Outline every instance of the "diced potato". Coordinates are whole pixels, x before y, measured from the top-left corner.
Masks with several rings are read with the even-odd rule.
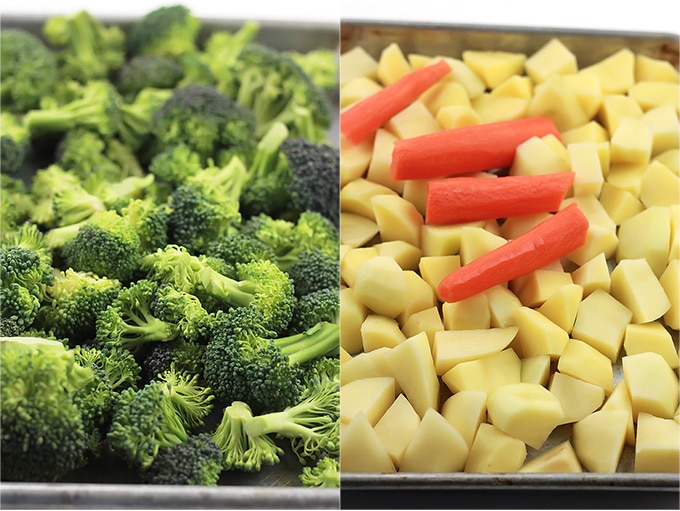
[[[404,186],[404,181],[399,181],[392,179],[390,172],[390,167],[394,143],[398,138],[394,134],[383,128],[381,128],[376,131],[373,142],[371,159],[366,174],[366,178],[376,183],[390,188],[398,193],[402,193]]]
[[[373,79],[378,78],[376,74],[378,63],[362,46],[356,46],[344,52],[340,55],[339,64],[342,70],[339,77],[339,84],[343,85],[356,78],[361,77],[365,77]]]
[[[406,281],[407,289],[406,300],[403,311],[398,315],[397,319],[400,324],[404,323],[408,317],[417,312],[431,308],[437,304],[436,294],[429,284],[416,272],[412,270],[404,270],[404,276]]]
[[[428,338],[424,331],[412,337],[408,338],[386,354],[387,361],[392,370],[397,382],[418,414],[422,418],[428,408],[438,409],[439,391],[439,381],[436,373]]]
[[[646,259],[640,258],[636,259],[623,259],[618,262],[611,273],[611,285],[610,292],[612,296],[631,311],[633,323],[646,323],[660,318],[670,307],[670,301]]]
[[[608,94],[625,93],[632,87],[635,82],[635,55],[632,50],[626,48],[622,48],[609,56],[591,65],[581,69],[579,73],[593,74],[599,79],[603,92]]]
[[[606,143],[608,147],[609,139],[609,133],[598,121],[590,121],[585,124],[562,132],[562,141],[567,145],[573,143],[585,142]]]
[[[541,304],[537,310],[560,328],[569,334],[571,333],[575,320],[579,305],[583,296],[583,287],[578,284],[570,283],[560,287]]]
[[[540,385],[547,386],[549,380],[551,364],[551,360],[549,355],[538,355],[534,356],[521,358],[521,382],[538,384]]]
[[[641,119],[644,113],[638,103],[628,96],[624,94],[608,94],[603,99],[602,105],[597,115],[597,119],[607,131],[610,137],[614,134],[620,123],[623,118]]]
[[[461,266],[460,257],[457,253],[454,255],[448,255],[426,256],[421,257],[419,264],[419,270],[421,275],[430,285],[437,294],[439,299],[438,288],[439,284],[443,278]]]
[[[670,211],[670,244],[668,256],[668,262],[680,258],[680,204],[673,204],[668,206]]]
[[[465,88],[460,83],[448,81],[443,81],[432,86],[420,96],[419,100],[425,105],[433,116],[436,116],[440,109],[447,106],[456,105],[470,107],[470,101]]]
[[[654,159],[665,165],[675,173],[680,175],[680,149],[672,149],[662,153],[659,155],[654,157]]]
[[[359,413],[351,422],[342,426],[341,433],[342,440],[340,444],[340,466],[342,472],[394,473],[396,470],[390,456],[371,424],[363,414]]]
[[[526,58],[524,67],[527,75],[535,82],[539,83],[545,81],[550,75],[555,74],[565,75],[576,73],[578,69],[577,59],[573,52],[558,38],[552,38],[535,52]]]
[[[678,352],[674,344],[672,335],[666,327],[659,321],[652,321],[652,322],[641,324],[631,324],[627,325],[623,344],[625,355],[632,355],[648,351],[657,353],[661,355],[672,369],[676,369],[679,365]]]
[[[604,253],[606,258],[612,257],[616,252],[619,242],[616,230],[599,224],[590,222],[587,232],[585,243],[580,247],[568,253],[565,258],[580,266],[600,253]]]
[[[375,349],[383,347],[392,348],[405,340],[406,336],[402,332],[398,323],[395,319],[375,314],[368,314],[361,326],[362,345],[365,352],[369,352]]]
[[[379,255],[377,249],[373,246],[362,246],[358,247],[350,247],[346,252],[340,262],[340,272],[341,278],[349,287],[354,286],[358,269],[363,263],[369,259]]]
[[[434,343],[435,332],[444,330],[443,322],[437,305],[428,308],[411,314],[402,324],[402,332],[408,337],[414,336],[421,332],[426,332],[431,348]]]
[[[417,270],[422,253],[419,247],[406,242],[402,240],[393,240],[380,242],[372,245],[376,250],[378,255],[388,256],[394,259],[403,270]]]
[[[378,437],[384,446],[396,468],[399,469],[406,449],[411,442],[415,434],[421,419],[403,394],[399,394],[393,403],[384,414],[375,426],[374,429]]]
[[[402,197],[412,203],[421,214],[424,217],[426,213],[426,206],[429,181],[428,179],[416,179],[401,181],[403,184]]]
[[[435,409],[429,407],[424,414],[411,441],[405,451],[400,466],[400,472],[415,472],[419,473],[434,472],[451,472],[460,471],[464,468],[469,452],[469,447],[459,431],[453,426]]]
[[[400,46],[397,43],[393,42],[384,47],[381,52],[377,63],[376,74],[380,82],[384,85],[390,85],[412,71],[412,69]]]
[[[669,105],[674,107],[676,111],[680,113],[680,84],[671,82],[649,81],[642,81],[635,84],[631,87],[628,93],[630,97],[636,101],[641,107],[645,111],[664,105]]]
[[[568,160],[558,153],[554,149],[545,138],[534,136],[519,144],[516,149],[514,159],[508,174],[513,175],[529,175],[544,174],[568,171],[570,169]]]
[[[366,244],[378,234],[379,230],[378,225],[373,221],[368,218],[352,213],[340,212],[340,243],[354,247],[360,247]]]
[[[550,217],[552,213],[545,212],[532,214],[520,215],[507,218],[503,223],[501,227],[501,235],[508,240],[516,238],[537,225],[544,220]]]
[[[614,387],[613,369],[611,362],[607,357],[585,342],[571,338],[568,342],[557,364],[557,370],[562,373],[582,380],[604,388],[606,393],[610,393]]]
[[[350,105],[374,94],[383,88],[378,82],[365,76],[360,76],[344,83],[341,87],[339,92],[340,96],[340,108],[344,108]]]
[[[641,177],[640,200],[646,207],[659,206],[669,206],[680,203],[680,177],[674,173],[664,165],[657,161],[652,161],[647,167],[645,171]]]
[[[510,347],[498,353],[479,359],[459,363],[441,376],[442,380],[454,394],[463,390],[480,390],[490,394],[501,386],[514,383],[519,383],[521,379],[521,362],[518,356]]]
[[[680,473],[680,424],[671,419],[659,418],[647,413],[641,413],[638,418],[637,427],[637,440],[635,446],[635,460],[634,471],[638,473],[646,472],[665,473]]]
[[[633,312],[607,292],[600,290],[595,290],[580,303],[571,336],[585,342],[610,359],[611,363],[616,361],[621,350],[626,327],[633,317]]]
[[[635,443],[635,424],[633,420],[633,414],[631,401],[625,381],[621,378],[615,386],[614,389],[603,404],[600,410],[617,410],[625,412],[626,416],[626,444],[633,446]]]
[[[582,286],[582,293],[584,297],[588,296],[597,289],[609,292],[611,282],[607,260],[604,253],[600,253],[571,272],[573,283]]]
[[[348,287],[340,290],[340,310],[339,314],[340,334],[340,346],[344,349],[351,355],[359,354],[363,349],[360,328],[369,311],[367,307],[357,299],[353,288]]]
[[[391,349],[387,347],[380,347],[367,352],[360,352],[342,364],[342,369],[340,377],[341,386],[356,380],[378,377],[393,377],[393,373],[386,360],[384,355]],[[398,385],[396,385],[396,391],[399,391]]]
[[[463,61],[474,71],[481,77],[488,89],[493,89],[511,76],[522,74],[526,58],[526,54],[503,51],[486,51],[464,50],[462,54]]]
[[[622,363],[624,378],[631,400],[634,419],[636,421],[639,413],[646,412],[662,418],[672,418],[678,405],[678,376],[668,365],[662,356],[657,353],[648,352],[622,356]]]
[[[625,442],[626,428],[626,412],[615,410],[597,411],[574,424],[572,428],[573,444],[576,453],[581,463],[589,472],[608,473],[615,473],[620,462]]]
[[[443,330],[435,333],[432,353],[437,374],[442,375],[457,364],[465,361],[478,359],[493,354],[498,353],[508,346],[517,333],[517,327],[510,326],[503,328],[465,330]]]
[[[374,426],[392,404],[396,397],[395,386],[395,378],[388,376],[357,379],[340,386],[340,422],[350,423],[359,414],[363,414],[371,426]]]
[[[404,272],[399,266],[394,259],[386,256],[375,256],[363,262],[357,269],[354,287],[355,299],[377,314],[381,314],[390,317],[395,318],[406,308],[408,288]]]
[[[530,100],[533,94],[533,83],[530,77],[518,74],[516,74],[511,76],[493,88],[489,93],[493,96],[498,96],[520,98]]]
[[[451,72],[444,79],[460,83],[466,90],[469,98],[472,99],[484,93],[486,88],[485,84],[481,77],[466,64],[463,60],[446,56],[442,57],[438,56],[434,59],[443,58],[451,68]]]
[[[516,339],[521,351],[523,357],[542,355],[549,355],[554,361],[562,354],[569,339],[567,332],[554,323],[538,311],[529,307],[523,306],[514,310],[513,317],[514,323],[518,328]]]
[[[487,295],[483,293],[478,293],[465,299],[454,302],[444,302],[441,307],[444,326],[446,330],[485,329],[490,327],[490,312]]]
[[[671,303],[670,307],[663,317],[665,324],[677,331],[680,327],[680,259],[674,259],[668,262],[667,267],[659,278],[659,281]]]
[[[573,191],[575,195],[588,194],[599,196],[604,180],[604,178],[598,153],[597,144],[593,142],[570,143],[567,147],[571,164],[571,168],[574,173]]]
[[[417,247],[421,247],[421,229],[424,223],[423,216],[420,214],[412,203],[398,195],[376,195],[371,200],[372,205],[382,241],[388,241],[401,240],[411,244]]]
[[[678,117],[674,108],[670,105],[661,105],[661,106],[653,108],[644,113],[642,120],[647,123],[651,130],[653,135],[653,140],[652,155],[654,156],[678,148],[680,135],[680,128],[678,125]]]
[[[405,139],[436,132],[440,130],[439,125],[434,116],[421,101],[415,100],[401,111],[393,116],[385,125],[385,128],[392,133],[399,139]]]
[[[490,288],[483,292],[487,297],[489,305],[490,317],[490,327],[504,327],[514,325],[513,315],[515,310],[523,305],[516,295],[504,285],[497,285]]]
[[[458,254],[460,250],[462,233],[464,227],[469,226],[483,227],[484,223],[480,221],[461,224],[442,225],[424,224],[421,228],[421,242],[420,247],[423,252],[423,256],[437,256]]]
[[[678,72],[669,61],[652,57],[642,54],[637,54],[635,62],[635,78],[636,82],[645,81],[660,81],[679,82],[679,77]]]
[[[473,443],[464,469],[465,473],[499,473],[516,472],[522,467],[527,455],[527,450],[524,442],[505,433],[495,426],[488,423],[481,423]]]
[[[487,410],[490,422],[499,429],[512,436],[521,440],[528,445],[536,449],[540,448],[556,426],[563,422],[564,413],[559,399],[543,386],[538,384],[520,382],[499,387],[488,396],[487,403]]]
[[[486,421],[486,404],[487,396],[485,392],[481,391],[460,391],[446,399],[442,405],[440,412],[444,418],[456,428],[460,432],[469,448],[471,447],[478,429],[481,424]]]
[[[606,179],[608,183],[631,193],[638,199],[641,188],[641,182],[642,176],[646,170],[648,162],[611,162],[610,168]]]
[[[612,135],[610,143],[610,156],[612,162],[635,163],[639,163],[646,164],[650,159],[652,153],[653,141],[653,133],[647,124],[640,119],[635,119],[628,117],[623,117],[619,123]]]
[[[352,355],[350,355],[341,345],[339,348],[339,360],[341,365],[348,361],[352,359]]]
[[[587,118],[590,120],[594,119],[602,107],[604,96],[598,79],[594,76],[587,74],[575,73],[562,76],[565,83],[575,94]]]
[[[660,276],[667,264],[671,242],[671,211],[668,207],[652,206],[629,218],[622,222],[618,231],[619,243],[615,254],[617,262],[626,259],[635,259],[643,257],[647,260],[655,275]]]
[[[552,119],[557,127],[561,131],[572,129],[584,125],[590,120],[583,109],[574,91],[568,86],[560,75],[552,74],[534,88],[534,95],[529,105],[527,115],[531,117],[548,117]]]
[[[564,416],[559,424],[564,424],[579,421],[600,408],[604,401],[605,395],[604,388],[559,372],[555,372],[550,383],[549,387],[550,392],[558,398],[564,412]]]
[[[541,268],[529,272],[509,281],[508,286],[518,297],[527,283],[528,283],[533,276],[534,273],[539,271],[564,272],[564,268],[562,265],[562,261],[558,259],[551,262]]]
[[[506,239],[489,231],[484,228],[475,226],[463,226],[461,234],[460,247],[461,264],[464,265],[477,258],[507,243]]]
[[[447,130],[467,126],[477,125],[483,123],[481,116],[473,109],[471,105],[452,105],[444,106],[437,111],[435,118],[442,130]]]
[[[357,178],[345,184],[340,191],[339,199],[341,211],[356,214],[370,219],[375,221],[375,216],[373,208],[371,204],[371,198],[377,195],[398,195],[395,191],[386,186],[378,184],[365,178]]]
[[[539,307],[559,289],[573,283],[571,274],[567,272],[544,269],[539,269],[528,274],[528,278],[519,291],[518,296],[524,305],[531,307]]]
[[[616,186],[607,180],[603,185],[599,199],[602,205],[612,220],[618,225],[628,218],[642,211],[645,207],[636,195],[630,191]],[[640,183],[640,189],[642,189],[642,183]],[[644,173],[639,177],[642,179]]]
[[[369,137],[357,144],[353,144],[346,139],[342,134],[340,140],[340,182],[341,186],[352,180],[363,176],[368,168],[372,152],[373,142],[373,137]]]
[[[583,472],[581,465],[570,441],[566,440],[561,443],[541,453],[523,465],[518,472],[529,473],[579,473]]]
[[[485,93],[471,100],[471,106],[477,112],[484,123],[499,122],[522,118],[526,116],[530,107],[531,99],[493,95],[489,93]]]

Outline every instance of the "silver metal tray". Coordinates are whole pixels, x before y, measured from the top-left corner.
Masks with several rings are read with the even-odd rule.
[[[139,484],[123,465],[109,462],[95,463],[71,475],[69,481],[57,483],[32,483],[0,482],[0,507],[4,509],[42,509],[65,508],[96,509],[128,508],[223,509],[229,508],[246,509],[339,509],[340,490],[332,488],[303,488],[298,478],[302,466],[293,453],[282,443],[286,452],[280,463],[272,467],[265,466],[259,473],[224,471],[216,487],[174,487]],[[322,23],[261,20],[257,41],[276,49],[307,51],[317,48],[338,49],[338,24]],[[39,36],[46,17],[39,15],[3,15],[0,21],[1,29],[21,27]],[[198,40],[202,40],[215,29],[237,30],[248,19],[201,19],[202,27]],[[329,92],[333,114],[333,122],[328,132],[329,142],[339,146],[339,98],[336,90]],[[115,23],[127,31],[135,19],[98,17],[106,24]],[[36,169],[34,161],[34,167],[20,170],[29,174]]]
[[[626,46],[636,53],[668,61],[677,69],[679,65],[680,37],[676,34],[594,31],[523,27],[510,27],[432,23],[382,22],[358,20],[342,20],[339,50],[343,53],[359,45],[377,60],[387,44],[396,42],[405,54],[442,55],[460,58],[464,50],[498,50],[530,54],[538,50],[553,37],[558,37],[576,56],[580,68],[592,64]],[[678,492],[680,481],[678,474],[638,474],[633,472],[634,449],[627,445],[617,473],[543,474],[516,473],[500,474],[437,473],[431,474],[405,473],[387,474],[342,472],[343,502],[354,501],[355,494],[367,498],[376,490],[384,490],[376,500],[387,496],[393,491],[414,490],[427,499],[427,493],[438,490],[475,491],[480,495],[490,490],[501,492],[510,491],[513,496],[519,491],[554,490],[562,492],[605,491],[615,490],[644,491],[649,495],[658,492],[674,497],[676,510],[678,501],[672,494]],[[570,425],[564,425],[556,429],[545,444],[545,450],[570,436]],[[390,503],[401,508],[403,495],[397,495]],[[616,381],[622,377],[620,362],[614,367]],[[529,447],[527,461],[538,453]],[[548,507],[563,506],[560,502],[545,502]],[[466,500],[464,505],[478,508],[472,500]],[[509,504],[499,500],[492,503],[505,507]],[[516,505],[530,507],[523,500]],[[448,507],[457,507],[462,504],[453,502]],[[679,340],[675,331],[676,349]],[[653,500],[646,504],[654,508]],[[432,504],[431,499],[422,502]],[[624,500],[620,505],[628,507]]]

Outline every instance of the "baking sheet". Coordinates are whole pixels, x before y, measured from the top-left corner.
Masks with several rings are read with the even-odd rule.
[[[335,488],[303,488],[298,478],[302,467],[286,442],[280,442],[285,453],[278,465],[264,467],[258,472],[224,471],[216,487],[172,487],[141,484],[125,465],[111,458],[96,460],[85,468],[71,473],[68,481],[57,483],[26,483],[0,482],[0,505],[3,509],[102,508],[174,508],[181,509],[202,508],[275,509],[279,508],[308,509],[314,508],[335,509],[339,508],[340,490]],[[307,51],[317,48],[338,49],[338,25],[330,23],[292,22],[280,22],[261,20],[257,41],[275,49]],[[3,15],[0,21],[0,28],[21,27],[39,36],[45,17],[33,15]],[[238,30],[247,19],[201,19],[202,26],[199,41],[204,40],[208,34],[217,29]],[[329,142],[339,146],[339,98],[337,89],[329,92],[333,123],[328,131]],[[29,154],[21,174],[25,177],[40,167],[40,155]],[[97,16],[104,24],[115,23],[127,31],[135,18],[110,18]],[[208,420],[219,420],[218,416],[212,413]]]
[[[361,46],[377,60],[387,44],[396,43],[406,55],[412,53],[435,56],[439,55],[460,58],[464,50],[496,50],[532,54],[556,36],[574,53],[581,68],[599,61],[622,48],[630,48],[634,53],[668,61],[678,70],[680,38],[677,34],[552,29],[428,23],[384,22],[357,20],[342,20],[340,36],[340,52],[344,53],[356,46]],[[679,474],[634,474],[634,447],[625,446],[618,473],[540,474],[518,473],[498,474],[436,473],[431,474],[411,473],[381,474],[343,472],[341,477],[343,490],[439,490],[444,489],[511,490],[613,490],[617,489],[677,492],[680,484]],[[571,425],[567,424],[556,428],[540,451],[527,447],[527,460],[571,437]],[[620,359],[614,366],[615,383],[622,378]],[[675,331],[676,350],[678,346],[678,337]]]

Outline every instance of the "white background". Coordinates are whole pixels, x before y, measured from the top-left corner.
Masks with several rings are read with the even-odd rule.
[[[680,18],[677,0],[565,0],[561,1],[547,0],[187,0],[183,2],[179,0],[98,0],[4,0],[0,13],[38,16],[86,9],[95,14],[130,17],[137,17],[155,8],[180,2],[191,9],[197,16],[240,19],[289,20],[338,23],[341,18],[393,21],[434,21],[438,22],[563,28],[594,29],[674,33],[680,33]]]

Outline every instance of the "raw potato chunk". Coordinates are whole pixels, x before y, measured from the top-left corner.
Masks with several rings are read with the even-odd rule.
[[[464,469],[465,473],[505,473],[518,471],[525,461],[527,454],[526,445],[520,440],[511,436],[489,423],[481,423],[472,446]]]
[[[459,105],[448,105],[439,109],[435,117],[442,130],[452,129],[467,126],[482,124],[482,119],[478,113],[471,106]]]
[[[342,426],[340,448],[340,457],[341,471],[349,472],[394,473],[396,469],[389,455],[369,421],[363,414],[359,413],[351,422]]]
[[[522,358],[521,363],[521,381],[527,383],[533,383],[547,386],[550,374],[551,360],[549,355],[539,355],[535,356]]]
[[[658,279],[671,303],[669,310],[663,316],[664,322],[671,328],[677,331],[680,327],[680,259],[674,259],[669,262],[667,267]]]
[[[492,96],[496,96],[520,98],[530,100],[533,94],[533,84],[531,80],[528,76],[518,75],[513,75],[492,89],[490,93]]]
[[[427,256],[420,257],[419,265],[419,270],[421,275],[433,289],[439,298],[438,290],[439,282],[450,273],[460,268],[461,264],[459,254],[453,255]]]
[[[638,418],[637,427],[637,440],[635,446],[635,472],[649,472],[676,473],[680,472],[680,424],[671,419],[660,418],[646,413],[641,413]]]
[[[652,206],[629,218],[622,222],[618,231],[619,243],[615,254],[617,262],[626,259],[635,259],[643,257],[647,260],[655,275],[660,276],[666,267],[668,261],[671,242],[671,211],[669,207]]]
[[[626,412],[615,410],[608,411],[597,411],[574,424],[572,428],[573,446],[580,461],[584,468],[591,472],[608,473],[616,472],[621,459],[626,435]]]
[[[561,424],[579,421],[598,409],[602,405],[605,395],[604,388],[555,371],[549,387],[550,392],[558,398],[562,407],[564,414]]]
[[[421,249],[402,240],[401,240],[379,242],[372,246],[376,249],[378,255],[388,256],[393,258],[403,270],[417,270],[421,254]]]
[[[463,61],[483,79],[488,89],[494,88],[512,76],[522,74],[526,55],[521,53],[517,53],[500,51],[481,51],[467,50],[462,53]]]
[[[361,352],[363,348],[362,343],[361,326],[369,311],[366,306],[357,299],[353,288],[347,288],[340,289],[340,310],[339,314],[340,332],[340,346],[352,356]]]
[[[490,317],[490,322],[492,327],[504,327],[514,325],[513,315],[515,310],[523,305],[513,292],[503,285],[497,285],[483,292],[487,297],[489,303]]]
[[[543,452],[534,458],[527,462],[520,468],[519,472],[530,473],[579,473],[583,472],[581,465],[570,441],[567,440]]]
[[[608,94],[625,93],[632,87],[635,82],[635,54],[629,48],[623,48],[611,55],[595,63],[580,70],[579,73],[593,74],[599,79],[603,92]]]
[[[519,144],[516,149],[512,165],[509,171],[509,175],[528,175],[547,174],[559,172],[564,172],[570,170],[568,160],[555,150],[544,138],[540,137],[534,136]]]
[[[364,76],[360,76],[343,84],[340,89],[340,108],[343,109],[354,103],[374,94],[382,89],[382,86],[373,79]]]
[[[653,144],[653,133],[647,124],[640,119],[635,119],[628,117],[622,118],[611,137],[610,148],[611,161],[616,162],[643,164],[647,163],[651,157]]]
[[[402,458],[416,431],[420,422],[420,418],[411,405],[408,400],[403,394],[399,394],[393,403],[374,427],[376,433],[380,439],[391,458],[396,468],[400,468]]]
[[[368,168],[372,152],[373,141],[371,136],[356,145],[348,141],[342,134],[340,140],[340,182],[341,186],[353,180],[362,176]]]
[[[544,387],[538,384],[526,383],[517,383],[501,386],[489,395],[487,402],[488,420],[499,429],[512,436],[521,440],[528,445],[536,449],[540,448],[556,426],[563,422],[564,413],[559,399]]]
[[[522,356],[527,357],[539,355],[548,355],[555,360],[562,354],[569,339],[567,332],[551,321],[537,310],[522,306],[514,311],[513,316],[514,323],[518,328],[516,340],[521,350]]]
[[[484,227],[484,221],[461,224],[443,225],[438,225],[424,224],[421,229],[421,244],[420,246],[424,256],[445,256],[459,253],[461,245],[462,232],[465,227],[469,226]]]
[[[434,336],[433,354],[436,371],[438,375],[442,375],[458,363],[476,359],[500,352],[508,346],[517,333],[517,327],[510,327],[500,328],[468,330],[447,330],[436,332]]]
[[[559,270],[557,271],[545,269],[539,269],[530,273],[518,294],[518,296],[525,306],[534,308],[540,306],[559,289],[565,286],[574,283],[570,273]]]
[[[638,259],[626,259],[619,261],[611,273],[611,283],[610,294],[633,313],[631,322],[636,323],[646,323],[660,318],[670,307],[670,302],[657,278],[645,258]]]
[[[392,370],[397,382],[421,418],[423,417],[428,408],[438,409],[439,391],[439,382],[432,357],[429,341],[426,332],[421,332],[415,336],[408,338],[386,354],[387,361]]]
[[[678,125],[678,118],[674,108],[670,105],[663,105],[649,110],[643,114],[642,120],[650,126],[653,134],[653,144],[652,155],[658,155],[673,149],[677,149],[680,143],[678,139],[680,138],[680,128]]]
[[[614,383],[612,363],[609,358],[585,342],[573,338],[569,340],[565,349],[558,361],[557,368],[560,372],[604,388],[607,393],[611,392],[614,387]]]
[[[543,302],[537,310],[563,330],[569,334],[572,330],[580,303],[582,299],[584,291],[582,285],[571,283],[560,287],[550,296]]]
[[[600,253],[571,272],[572,278],[574,283],[582,287],[583,298],[589,296],[594,290],[599,289],[609,293],[610,287],[610,275],[607,261],[604,253]]]
[[[604,97],[599,81],[596,77],[586,74],[574,73],[576,74],[563,75],[563,80],[567,85],[575,94],[588,119],[594,119],[600,110]],[[593,142],[596,140],[589,140]]]
[[[647,207],[656,206],[670,206],[676,204],[680,201],[680,178],[667,167],[661,163],[655,160],[648,165],[641,178],[640,197],[641,202]]]
[[[614,389],[602,406],[601,410],[617,410],[625,412],[626,416],[626,444],[633,446],[635,445],[635,425],[633,419],[633,414],[631,401],[625,381],[622,378],[616,385]]]
[[[442,405],[440,413],[448,421],[460,432],[469,447],[471,447],[478,429],[481,424],[486,421],[486,403],[487,397],[485,392],[481,391],[460,391],[446,399]]]
[[[436,332],[444,330],[444,326],[440,314],[438,306],[434,306],[411,314],[404,322],[402,326],[402,331],[406,337],[411,337],[416,335],[421,332],[426,332],[431,348],[434,343],[434,339]]]
[[[376,70],[377,72],[378,63],[362,46],[356,46],[351,49],[341,54],[339,64],[342,69],[339,79],[340,84],[342,85],[359,77],[365,77],[373,79],[377,78]]]
[[[625,220],[645,209],[645,207],[636,195],[630,191],[616,186],[610,182],[606,181],[603,185],[599,199],[605,210],[616,225],[619,225]]]
[[[535,82],[539,83],[545,81],[550,75],[555,74],[565,75],[577,72],[578,68],[576,56],[557,38],[552,38],[538,50],[527,58],[525,62],[525,69],[528,76]]]
[[[370,219],[363,216],[352,213],[344,212],[340,212],[340,243],[353,247],[360,247],[366,244],[377,235],[379,231],[378,226],[375,222]]]
[[[340,418],[342,422],[349,423],[359,414],[363,414],[370,424],[374,426],[392,404],[396,397],[395,386],[395,378],[387,376],[381,377],[364,378],[350,382],[340,386]]]
[[[420,96],[420,100],[428,109],[432,115],[436,117],[440,109],[449,106],[461,106],[470,107],[470,100],[464,87],[459,83],[448,81],[443,81],[432,86]]]
[[[671,63],[665,60],[655,58],[640,54],[636,56],[635,67],[635,77],[636,81],[660,81],[679,82],[678,72]]]
[[[548,117],[552,119],[559,130],[564,131],[584,125],[590,120],[583,109],[576,95],[560,75],[552,74],[543,82],[535,86],[533,96],[529,105],[527,116],[534,117]]]
[[[364,178],[358,178],[349,182],[342,187],[339,198],[341,211],[359,215],[375,221],[374,209],[371,205],[371,198],[376,195],[387,194],[392,195],[396,195],[395,191],[388,187],[375,183]]]
[[[680,85],[676,83],[653,81],[643,81],[637,83],[630,88],[629,95],[646,111],[660,106],[667,105],[673,106],[680,113]]]
[[[362,263],[357,270],[354,291],[355,299],[377,314],[381,314],[395,319],[404,309],[407,301],[408,289],[404,273],[394,259],[384,256],[375,256]]]
[[[574,174],[573,191],[575,195],[586,194],[592,194],[599,197],[604,180],[604,178],[598,153],[597,144],[593,142],[570,143],[567,147],[572,170]]]
[[[480,359],[459,363],[441,376],[442,380],[453,393],[465,390],[480,390],[490,394],[498,388],[504,385],[521,382],[521,361],[512,348],[507,348],[499,353]]]
[[[634,419],[637,420],[638,415],[643,412],[650,413],[662,418],[672,418],[678,404],[678,376],[668,365],[662,356],[657,353],[647,352],[622,357],[622,363],[624,378],[631,400]]]
[[[424,414],[413,437],[406,450],[401,461],[400,472],[415,472],[419,473],[432,472],[451,472],[460,471],[464,468],[469,452],[468,445],[458,430],[453,426],[438,412],[431,407]]]
[[[385,124],[385,128],[392,133],[399,139],[411,138],[436,132],[440,130],[439,125],[432,113],[428,109],[421,101],[416,100],[394,116]]]
[[[394,318],[373,314],[369,314],[365,319],[361,326],[362,343],[364,352],[369,352],[382,347],[389,348],[393,348],[406,339],[406,337],[401,330],[399,324]]]
[[[374,182],[388,187],[399,193],[403,192],[404,182],[393,180],[390,174],[390,167],[392,152],[395,141],[398,140],[396,136],[385,129],[381,128],[376,131],[373,143],[371,160],[366,174],[366,178]]]
[[[369,378],[380,377],[393,377],[392,371],[385,359],[385,355],[390,349],[386,347],[382,347],[369,352],[364,352],[360,353],[343,363],[340,378],[340,384],[344,385],[353,381]],[[398,386],[394,388],[398,393],[399,389]]]
[[[446,330],[458,330],[485,329],[490,327],[490,313],[487,296],[483,293],[478,293],[467,298],[456,302],[444,302],[441,307],[444,326]]]
[[[530,103],[530,99],[493,95],[489,93],[485,93],[471,100],[471,105],[481,118],[483,123],[487,123],[505,121],[522,118],[526,116]]]
[[[609,138],[613,135],[616,129],[623,118],[641,119],[644,113],[638,103],[628,96],[624,94],[610,94],[605,97],[597,117],[600,122],[607,130],[609,134]]]
[[[413,314],[432,307],[437,304],[436,294],[429,284],[416,272],[411,270],[404,270],[404,276],[406,280],[407,288],[407,299],[403,310],[397,318],[401,325]]]
[[[383,85],[390,85],[412,71],[411,67],[403,52],[397,43],[390,43],[382,50],[377,64],[376,73],[377,77]]]
[[[380,234],[381,241],[402,240],[415,246],[420,247],[421,228],[424,223],[423,217],[417,210],[413,204],[398,195],[379,195],[372,198],[371,202]]]

